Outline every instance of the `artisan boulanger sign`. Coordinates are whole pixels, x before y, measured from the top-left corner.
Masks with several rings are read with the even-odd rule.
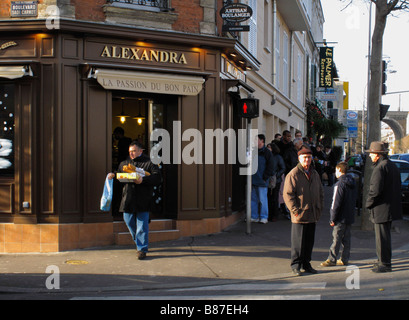
[[[231,22],[240,22],[248,20],[252,15],[252,9],[248,5],[239,3],[233,3],[225,6],[220,10],[220,14],[223,20]]]
[[[237,3],[232,3],[224,6],[220,11],[220,15],[225,23],[222,27],[222,32],[235,32],[250,31],[250,26],[246,25],[240,25],[239,23],[247,20],[251,18],[253,12],[252,11],[251,7],[245,4]]]
[[[332,87],[333,85],[333,81],[332,70],[334,65],[333,60],[333,47],[321,47],[320,50],[320,70],[319,83],[319,87]]]
[[[187,60],[184,53],[180,53],[173,51],[157,50],[153,49],[133,47],[111,46],[107,46],[104,47],[100,56],[103,57],[120,59],[129,60],[133,60],[148,61],[162,63],[187,64]]]

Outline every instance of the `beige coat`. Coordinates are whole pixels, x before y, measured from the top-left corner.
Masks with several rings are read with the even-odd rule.
[[[288,173],[285,179],[283,194],[284,201],[287,207],[290,211],[292,223],[316,223],[320,218],[323,207],[324,196],[322,184],[318,173],[313,169],[311,169],[311,176],[309,180],[300,163]]]

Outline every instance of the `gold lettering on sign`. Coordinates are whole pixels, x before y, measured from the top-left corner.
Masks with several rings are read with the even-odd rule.
[[[188,64],[184,53],[180,53],[173,51],[167,51],[148,49],[135,48],[125,47],[109,46],[105,46],[102,51],[100,56],[102,57],[119,59],[134,60],[147,61],[165,63],[184,64]]]
[[[17,46],[17,43],[14,41],[10,41],[5,43],[4,43],[0,46],[0,50],[4,50],[10,47]]]

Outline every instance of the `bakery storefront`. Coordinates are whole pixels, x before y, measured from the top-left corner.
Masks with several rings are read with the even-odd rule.
[[[127,153],[127,143],[137,138],[144,146],[147,154],[166,141],[171,161],[160,164],[163,178],[162,184],[154,190],[154,206],[151,219],[170,221],[178,237],[218,232],[241,217],[244,183],[237,173],[239,164],[220,164],[197,161],[187,164],[180,156],[184,154],[198,160],[189,146],[208,129],[243,129],[243,121],[235,116],[235,102],[238,98],[239,87],[249,90],[243,78],[251,57],[235,40],[222,38],[133,28],[107,26],[62,20],[58,30],[47,30],[41,21],[13,23],[13,34],[10,25],[0,22],[1,41],[0,48],[0,252],[49,252],[116,244],[115,222],[121,220],[121,214],[117,212],[116,198],[121,191],[120,182],[116,182],[111,212],[100,211],[100,202],[106,173],[117,170],[118,164]],[[159,130],[169,135],[150,139]],[[208,146],[203,143],[194,143],[204,152]],[[165,157],[162,149],[156,156]],[[196,138],[191,132],[199,133]]]

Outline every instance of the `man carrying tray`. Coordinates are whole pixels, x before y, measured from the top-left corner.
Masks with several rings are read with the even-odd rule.
[[[153,187],[160,184],[161,180],[161,175],[158,166],[152,163],[149,157],[142,153],[143,149],[142,145],[137,141],[133,141],[129,146],[129,158],[119,164],[118,172],[129,172],[134,169],[136,173],[131,179],[127,179],[124,183],[121,202],[119,211],[123,213],[124,220],[136,244],[138,259],[144,259],[148,250],[149,218],[149,212],[151,209],[152,196],[153,192]],[[115,177],[114,172],[108,175],[109,180]],[[142,175],[142,169],[144,173]]]

